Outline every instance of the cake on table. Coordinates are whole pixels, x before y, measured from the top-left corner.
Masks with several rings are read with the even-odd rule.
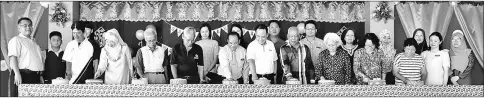
[[[170,84],[187,84],[187,80],[185,79],[180,78],[176,78],[174,79],[170,79]]]
[[[238,81],[233,79],[224,79],[222,82],[222,84],[238,84]]]
[[[270,84],[271,81],[266,78],[262,77],[262,78],[257,79],[259,80],[254,80],[254,82],[253,80],[254,84]]]
[[[386,85],[386,81],[381,79],[382,78],[373,78],[373,79],[368,81],[368,85]]]
[[[287,79],[286,84],[302,84],[302,82],[297,79],[293,78],[288,80]]]
[[[88,79],[84,81],[86,82],[84,83],[89,84],[103,84],[103,80],[99,79]]]
[[[131,84],[148,84],[147,78],[141,78],[139,79],[133,79]]]
[[[321,77],[321,78],[318,82],[319,85],[335,85],[335,81],[333,80],[327,80],[323,77]]]
[[[56,79],[52,79],[52,84],[69,84],[69,80],[65,79],[61,77],[57,77]]]

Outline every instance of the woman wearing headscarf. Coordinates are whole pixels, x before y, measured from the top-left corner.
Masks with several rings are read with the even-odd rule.
[[[394,62],[393,61],[396,54],[396,49],[395,51],[394,45],[392,42],[393,38],[392,40],[391,32],[390,31],[385,29],[386,30],[382,30],[379,37],[380,39],[380,48],[383,52],[383,68],[386,75],[385,80],[386,78],[386,84],[394,84],[395,82],[395,77],[392,73],[392,66]]]
[[[425,31],[423,29],[419,28],[415,30],[413,34],[413,35],[412,39],[413,38],[417,41],[417,45],[415,46],[416,50],[416,53],[420,55],[422,52],[429,49],[429,45],[428,47],[426,40]]]
[[[455,85],[470,85],[471,83],[471,79],[470,75],[469,75],[474,64],[475,59],[476,59],[474,54],[471,49],[468,49],[466,44],[465,42],[465,38],[463,32],[460,30],[455,30],[452,34],[452,42],[450,46],[451,46],[449,53],[451,61],[451,69],[453,73],[451,76],[451,82]]]
[[[133,69],[132,65],[131,54],[129,48],[126,43],[122,40],[117,30],[115,29],[111,29],[104,33],[103,36],[106,42],[106,46],[105,46],[101,49],[100,62],[97,71],[94,78],[98,78],[101,74],[105,72],[105,78],[104,80],[105,84],[129,84],[133,73]]]

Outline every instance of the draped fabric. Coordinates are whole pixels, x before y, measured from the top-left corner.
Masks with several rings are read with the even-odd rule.
[[[483,7],[482,5],[478,6],[464,4],[460,4],[451,8],[455,11],[455,14],[465,36],[466,41],[472,50],[475,54],[478,62],[484,69],[483,62],[483,48],[484,48],[483,44],[483,39],[482,37],[484,32],[483,31]]]
[[[444,37],[447,32],[447,29],[449,25],[453,12],[454,11],[449,3],[450,2],[445,2],[441,3],[437,2],[432,2],[425,4],[419,4],[411,2],[403,4],[397,4],[396,6],[397,12],[400,18],[407,37],[411,37],[412,36],[414,31],[418,28],[420,28],[424,29],[426,37],[427,43],[429,39],[428,40],[429,35],[433,32],[440,32]]]
[[[224,21],[247,22],[277,20],[303,21],[310,20],[314,20],[320,22],[334,22],[338,23],[355,22],[361,22],[365,21],[364,17],[365,9],[365,2],[304,2],[260,1],[262,2],[254,1],[217,2],[207,1],[198,2],[176,1],[172,1],[162,2],[158,1],[144,2],[132,2],[130,1],[124,2],[85,1],[80,3],[80,21],[113,21],[117,20],[153,22],[162,20],[171,21],[211,21],[215,20]]]

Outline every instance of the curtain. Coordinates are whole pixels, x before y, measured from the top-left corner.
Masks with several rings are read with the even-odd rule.
[[[409,2],[404,4],[401,3],[396,5],[397,12],[400,18],[407,37],[412,37],[414,30],[418,28],[423,28],[426,33],[427,42],[429,42],[428,39],[429,35],[433,32],[440,32],[444,37],[447,32],[447,28],[449,25],[452,16],[453,10],[448,2],[438,3],[440,2],[433,2],[425,4],[418,4],[413,2]]]
[[[320,22],[335,22],[339,23],[356,22],[364,22],[365,2],[340,2],[309,2],[265,1],[235,1],[231,2],[219,1],[205,1],[201,2],[179,1],[169,1],[163,2],[159,1],[147,2],[114,2],[94,1],[96,2],[87,1],[85,2],[80,2],[80,21],[114,21],[118,20],[154,22],[162,20],[167,21],[223,21],[246,22],[278,20],[299,21],[314,20]]]
[[[464,33],[466,37],[466,41],[467,41],[470,47],[475,54],[478,62],[484,69],[483,60],[483,47],[484,49],[483,42],[483,6],[481,5],[477,6],[465,4],[459,4],[459,5],[452,7],[455,12],[455,14]]]

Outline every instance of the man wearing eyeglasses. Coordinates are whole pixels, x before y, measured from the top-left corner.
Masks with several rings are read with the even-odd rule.
[[[163,44],[160,45],[162,46],[156,45],[157,39],[156,31],[153,29],[148,29],[144,31],[144,38],[146,42],[146,46],[141,47],[138,51],[136,57],[138,61],[138,64],[134,64],[136,68],[137,72],[138,75],[144,78],[148,78],[148,84],[167,84],[166,72],[168,63],[170,58],[169,57],[169,47]]]
[[[322,39],[316,37],[317,30],[315,22],[316,21],[310,20],[305,23],[305,28],[306,38],[302,39],[300,42],[303,44],[308,46],[311,53],[311,57],[313,64],[317,64],[318,58],[319,53],[325,49],[326,49]]]
[[[41,75],[44,70],[44,62],[40,47],[31,37],[32,31],[32,23],[31,19],[25,17],[19,19],[17,27],[19,32],[19,35],[12,38],[8,43],[8,55],[10,62],[10,67],[12,68],[15,75],[14,78],[14,83],[17,85],[24,83],[31,84],[37,84],[41,83]]]

